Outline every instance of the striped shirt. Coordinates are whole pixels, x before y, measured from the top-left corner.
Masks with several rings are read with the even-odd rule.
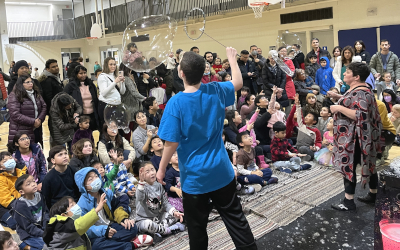
[[[126,193],[128,193],[128,191],[133,191],[131,190],[135,187],[134,184],[132,184],[127,175],[127,169],[126,167],[122,162],[119,166],[119,170],[116,179],[113,180],[113,183],[115,188],[115,192]],[[106,165],[105,169],[108,174],[112,169],[113,169],[114,165],[113,163],[110,163]]]

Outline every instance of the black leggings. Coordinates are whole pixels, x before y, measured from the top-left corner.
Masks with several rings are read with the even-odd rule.
[[[101,132],[103,127],[104,121],[105,123],[104,118],[104,110],[107,104],[107,103],[101,101],[100,100],[98,104],[98,108],[99,124],[100,128],[99,131]]]
[[[353,163],[353,174],[352,181],[350,181],[346,178],[344,178],[345,193],[353,195],[354,193],[355,195],[355,190],[357,181],[356,178],[356,168],[358,164],[361,164],[361,151],[359,141],[357,137],[355,144],[354,156]],[[370,189],[375,189],[377,188],[378,180],[378,176],[375,172],[375,174],[371,174],[369,184]]]

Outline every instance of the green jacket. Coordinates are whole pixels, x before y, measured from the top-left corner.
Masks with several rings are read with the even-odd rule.
[[[93,208],[91,211],[77,219],[73,220],[72,218],[59,215],[52,217],[48,223],[43,235],[43,239],[45,243],[43,250],[62,250],[66,249],[77,250],[90,250],[92,249],[90,241],[87,235],[86,236],[86,231],[97,222],[99,218],[97,214]]]
[[[104,184],[103,187],[103,188],[107,190],[107,189],[111,189],[113,192],[114,193],[115,188],[113,182],[116,178],[119,170],[119,165],[114,164],[114,166],[112,170],[108,173],[106,173],[102,180]]]
[[[390,51],[388,55],[387,69],[384,71],[383,66],[382,60],[380,51],[378,52],[372,56],[370,63],[371,73],[375,75],[376,73],[380,73],[381,75],[380,81],[383,81],[383,73],[387,72],[391,73],[392,79],[393,83],[394,82],[399,79],[400,79],[400,68],[399,59],[397,55]]]

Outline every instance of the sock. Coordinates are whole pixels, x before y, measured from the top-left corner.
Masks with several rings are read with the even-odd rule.
[[[178,222],[174,225],[177,225],[180,231],[184,231],[186,227],[185,226],[185,225],[179,222]]]
[[[348,200],[350,199],[344,198],[344,204],[347,205],[351,205],[349,206],[354,205],[355,205],[354,200],[355,199]]]

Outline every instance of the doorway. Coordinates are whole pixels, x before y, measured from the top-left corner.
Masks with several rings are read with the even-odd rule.
[[[81,57],[81,52],[80,48],[62,48],[61,51],[62,61],[63,75],[63,79],[67,79],[67,65],[70,59]]]

